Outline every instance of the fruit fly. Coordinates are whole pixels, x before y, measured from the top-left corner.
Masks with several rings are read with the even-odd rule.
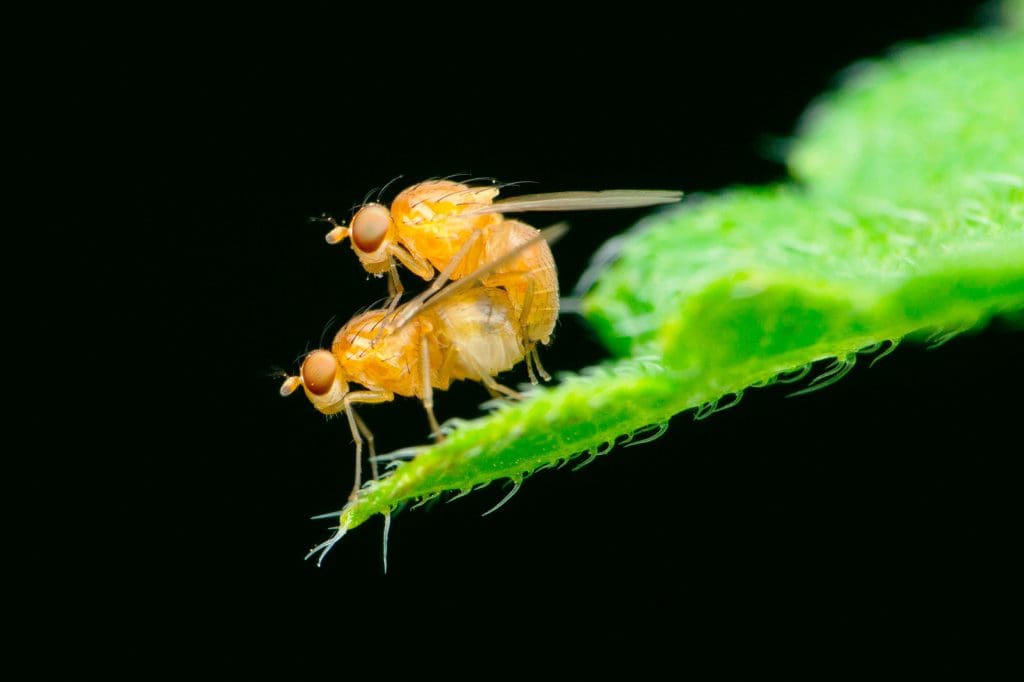
[[[392,202],[390,209],[377,202],[365,203],[355,214],[347,227],[325,217],[333,226],[325,239],[335,245],[347,238],[367,272],[379,276],[388,275],[389,291],[392,297],[387,309],[394,312],[403,291],[397,270],[398,262],[426,281],[434,277],[435,269],[441,273],[425,295],[438,290],[448,279],[457,280],[489,264],[537,236],[537,229],[520,221],[506,219],[503,214],[536,211],[569,211],[641,207],[679,201],[681,191],[621,190],[535,194],[496,200],[500,190],[495,186],[471,186],[449,180],[429,180],[404,189]],[[524,344],[530,381],[536,383],[534,366],[543,379],[550,379],[541,365],[535,344],[548,344],[559,312],[559,295],[556,269],[547,241],[541,240],[482,279],[484,286],[502,288],[507,292],[517,318],[525,319]],[[400,325],[417,313],[418,305],[406,306],[398,321]]]
[[[338,331],[329,350],[317,349],[306,355],[298,375],[286,378],[279,393],[287,397],[301,386],[310,402],[325,415],[345,413],[356,445],[355,485],[349,499],[355,496],[360,486],[363,436],[370,444],[374,479],[376,475],[372,434],[353,409],[353,405],[390,402],[397,394],[421,399],[435,438],[442,437],[433,409],[433,388],[446,390],[454,380],[481,381],[493,396],[521,397],[517,392],[497,382],[494,377],[518,364],[527,354],[529,306],[518,311],[505,288],[482,285],[488,275],[542,242],[557,239],[567,228],[558,225],[540,233],[473,273],[447,286],[431,297],[421,297],[398,308],[395,317],[387,307],[358,314]],[[349,382],[361,383],[363,390],[350,390]],[[408,306],[417,306],[412,315]]]

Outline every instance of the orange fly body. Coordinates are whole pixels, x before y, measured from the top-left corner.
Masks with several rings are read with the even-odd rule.
[[[367,272],[380,276],[387,274],[392,300],[387,309],[393,312],[403,291],[397,271],[398,262],[426,281],[433,278],[436,270],[443,274],[435,282],[434,292],[448,279],[457,280],[490,264],[535,238],[539,230],[523,222],[506,218],[503,213],[586,210],[640,207],[679,201],[680,191],[622,190],[536,194],[498,200],[498,186],[472,186],[448,180],[430,180],[412,186],[399,193],[389,209],[376,201],[364,204],[355,214],[347,227],[336,223],[325,239],[335,245],[347,238]],[[549,378],[540,363],[536,343],[548,344],[560,309],[556,267],[547,241],[537,240],[535,244],[480,279],[484,286],[505,289],[517,318],[525,319],[524,344],[530,381],[536,383],[534,367],[545,380]],[[415,306],[407,308],[403,322],[416,312]]]
[[[287,377],[280,389],[282,396],[290,395],[301,386],[313,406],[325,415],[345,413],[356,445],[356,470],[353,498],[361,485],[362,445],[365,437],[369,444],[374,479],[377,475],[372,433],[355,412],[353,405],[390,402],[397,394],[421,399],[435,438],[442,437],[433,409],[433,389],[446,390],[454,380],[481,381],[492,396],[521,397],[517,392],[497,382],[493,377],[517,365],[528,353],[528,308],[519,311],[504,288],[483,285],[489,275],[538,245],[561,235],[566,228],[557,226],[541,232],[479,270],[445,287],[431,297],[426,293],[393,311],[386,307],[358,314],[338,331],[329,350],[317,349],[305,356],[298,376]],[[364,389],[350,389],[349,382],[361,384]]]

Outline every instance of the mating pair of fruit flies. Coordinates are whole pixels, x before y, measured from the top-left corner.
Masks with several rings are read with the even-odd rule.
[[[352,406],[392,401],[397,394],[421,399],[435,440],[442,437],[433,409],[433,388],[446,390],[454,379],[480,381],[492,396],[520,397],[519,393],[497,382],[494,377],[525,359],[531,384],[550,379],[540,361],[536,344],[549,344],[559,309],[557,274],[549,243],[566,231],[562,224],[542,231],[522,222],[505,218],[505,213],[633,208],[679,201],[680,191],[621,190],[536,194],[497,200],[498,186],[471,186],[449,180],[432,180],[408,187],[387,207],[378,203],[363,204],[346,227],[326,217],[332,227],[326,241],[335,245],[347,238],[366,271],[377,276],[387,275],[390,300],[386,306],[359,314],[338,331],[329,350],[319,349],[306,354],[298,376],[287,377],[279,391],[286,397],[301,387],[312,404],[326,416],[345,412],[356,447],[355,483],[350,500],[360,488],[363,437],[369,442],[373,478],[377,477],[372,434]],[[399,263],[432,285],[406,304],[398,305],[404,290],[397,269]],[[350,390],[349,381],[363,385],[364,390]]]

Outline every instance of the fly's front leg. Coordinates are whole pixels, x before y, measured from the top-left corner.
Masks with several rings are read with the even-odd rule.
[[[385,309],[383,320],[389,320],[393,314],[404,292],[404,288],[401,283],[397,270],[397,266],[393,257],[389,257],[388,282],[388,290],[391,297]],[[382,323],[372,341],[375,345],[387,327],[387,325]]]
[[[389,255],[402,263],[405,267],[424,280],[429,281],[434,275],[434,268],[430,261],[412,253],[402,246],[396,243],[392,243],[387,247]]]
[[[388,287],[389,295],[392,297],[388,304],[385,316],[389,316],[393,313],[399,302],[404,292],[404,288],[400,280],[397,270],[397,266],[393,257],[389,258],[388,283]]]
[[[356,391],[346,395],[342,402],[356,447],[355,462],[355,479],[353,489],[349,497],[350,501],[355,498],[361,486],[362,448],[363,441],[358,424],[358,418],[353,409],[352,405],[356,403],[379,403],[393,400],[393,394],[388,391]]]
[[[400,281],[395,262],[396,259],[404,265],[415,274],[425,280],[430,280],[434,274],[434,268],[428,260],[414,255],[399,244],[393,243],[388,246],[388,251],[390,255],[389,272],[389,292],[392,297],[386,309],[385,319],[391,319],[405,290]],[[381,332],[378,332],[377,338],[379,338]]]
[[[373,435],[364,421],[353,408],[352,412],[357,426],[360,432],[366,440],[368,446],[372,480],[376,480],[379,478],[378,465],[376,459],[375,444],[375,440]]]

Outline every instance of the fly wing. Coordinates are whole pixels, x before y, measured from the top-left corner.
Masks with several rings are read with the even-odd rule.
[[[678,202],[682,196],[682,191],[662,190],[607,190],[603,191],[574,191],[525,195],[503,199],[462,212],[463,216],[498,212],[507,213],[538,211],[557,211],[600,210],[641,207]]]
[[[498,268],[515,259],[525,251],[542,240],[546,240],[549,244],[555,242],[568,231],[568,223],[559,223],[540,231],[537,235],[498,258],[482,266],[473,272],[452,283],[447,285],[431,297],[425,301],[414,300],[399,309],[395,322],[396,329],[400,329],[410,322],[415,316],[443,301],[478,284],[480,280],[488,275]]]

